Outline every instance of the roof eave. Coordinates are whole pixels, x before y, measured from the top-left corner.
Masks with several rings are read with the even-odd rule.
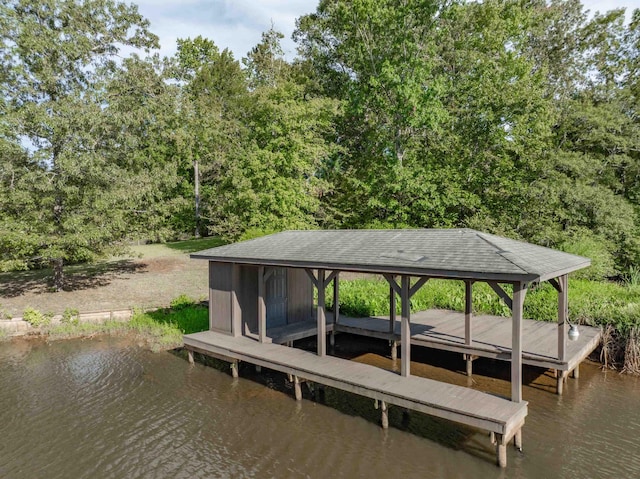
[[[193,259],[201,259],[218,262],[252,265],[334,270],[375,274],[405,274],[435,278],[449,279],[494,281],[510,283],[515,282],[523,282],[527,283],[540,280],[537,275],[529,274],[513,274],[493,272],[453,271],[449,270],[416,268],[392,266],[368,266],[339,263],[319,262],[246,258],[207,255],[196,253],[189,256]]]

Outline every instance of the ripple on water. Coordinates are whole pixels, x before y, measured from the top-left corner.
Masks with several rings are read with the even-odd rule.
[[[324,395],[327,406],[307,400],[297,403],[289,396],[248,379],[233,380],[228,374],[198,364],[190,368],[185,360],[170,353],[151,354],[117,338],[98,341],[21,342],[0,345],[0,478],[75,478],[174,477],[181,478],[346,477],[419,477],[423,478],[508,477],[531,478],[634,477],[640,469],[640,399],[638,380],[585,367],[579,381],[570,382],[563,398],[531,387],[525,389],[530,412],[524,432],[525,456],[509,451],[509,468],[503,472],[494,467],[487,437],[415,413],[405,424],[400,409],[390,409],[391,428],[385,432],[377,425],[378,413],[370,400],[329,390]],[[267,375],[267,384],[283,384],[283,376]]]

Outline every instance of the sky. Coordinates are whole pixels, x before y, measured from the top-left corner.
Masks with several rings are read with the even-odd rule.
[[[233,52],[236,59],[241,59],[255,45],[260,41],[262,32],[268,30],[272,25],[286,36],[282,44],[287,59],[293,59],[296,53],[295,44],[291,39],[296,19],[302,15],[314,12],[319,2],[312,0],[132,0],[138,5],[140,13],[151,21],[151,31],[160,37],[161,55],[169,56],[176,52],[176,39],[181,38],[194,38],[201,35],[214,41],[220,49],[228,48]],[[598,11],[604,12],[619,7],[626,7],[628,16],[633,9],[640,8],[640,0],[582,0],[585,7],[593,12]]]

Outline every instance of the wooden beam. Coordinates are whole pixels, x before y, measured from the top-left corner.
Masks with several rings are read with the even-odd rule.
[[[429,279],[429,277],[420,277],[413,286],[412,285],[409,291],[409,295],[410,299]]]
[[[526,292],[526,283],[514,283],[512,317],[512,341],[511,364],[511,400],[514,402],[522,402],[522,330],[524,297]]]
[[[395,279],[395,275],[387,274],[383,274],[383,275],[389,284],[392,289],[399,295],[401,295],[401,289],[399,285],[397,283]]]
[[[558,359],[562,361],[566,361],[567,324],[568,314],[568,275],[564,275],[558,278],[559,289],[558,292]]]
[[[389,331],[392,335],[395,331],[396,313],[396,292],[390,283],[389,289],[390,301],[389,300],[390,312]],[[395,277],[393,280],[395,284]]]
[[[513,312],[513,302],[511,298],[509,296],[502,288],[498,283],[491,281],[487,281],[487,283]]]
[[[266,282],[274,273],[275,272],[275,268],[271,267],[267,268],[265,268],[264,280],[266,284]]]
[[[472,318],[473,314],[472,291],[473,281],[465,281],[465,345],[471,346],[472,342]],[[466,368],[467,376],[472,376],[472,368],[473,360],[470,354],[467,354],[465,358],[466,362]]]
[[[553,278],[549,280],[549,283],[555,288],[558,293],[562,292],[562,284],[558,282],[555,278]]]
[[[340,304],[339,301],[339,272],[337,272],[333,279],[333,307],[334,311],[333,318],[333,323],[338,325],[339,321]]]
[[[318,281],[316,277],[311,269],[305,268],[305,271],[312,283],[317,289],[318,287]]]
[[[472,293],[473,293],[472,289],[473,281],[465,281],[465,345],[472,345],[472,320],[473,312]]]
[[[401,368],[401,375],[406,377],[410,376],[410,357],[411,359],[410,348],[411,333],[410,328],[410,316],[409,291],[410,277],[407,275],[403,275],[401,279],[401,345],[402,349]]]
[[[325,288],[327,287],[339,272],[340,271],[334,270],[326,277],[324,282]]]
[[[259,341],[263,344],[266,340],[266,314],[265,291],[266,290],[264,277],[265,277],[265,266],[259,266],[258,269],[258,327]]]
[[[317,352],[318,356],[326,356],[326,331],[325,308],[325,287],[319,287],[318,290],[317,323]],[[325,269],[318,269],[318,285],[324,285],[325,275]]]

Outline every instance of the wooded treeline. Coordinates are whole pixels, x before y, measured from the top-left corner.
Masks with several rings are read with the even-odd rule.
[[[627,22],[622,9],[588,17],[579,1],[491,0],[481,2],[413,0],[322,0],[314,13],[299,18],[294,36],[299,48],[298,58],[285,60],[280,44],[282,35],[271,29],[242,60],[203,37],[179,40],[176,56],[162,59],[153,53],[158,41],[136,7],[111,0],[7,0],[0,7],[0,271],[51,263],[61,286],[63,263],[92,260],[138,239],[164,240],[195,233],[220,235],[231,240],[268,231],[296,228],[470,227],[590,256],[595,262],[588,274],[597,279],[624,274],[640,262],[640,9]],[[194,167],[199,173],[199,219],[196,223]],[[138,52],[122,58],[125,46]]]

